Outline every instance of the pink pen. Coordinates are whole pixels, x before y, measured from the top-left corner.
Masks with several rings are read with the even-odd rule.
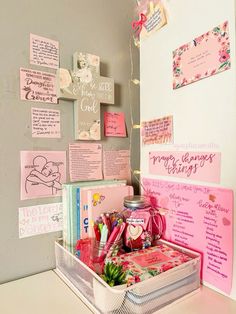
[[[110,248],[116,239],[120,231],[120,226],[116,226],[113,230],[108,240],[101,253],[100,258],[102,261],[105,258],[106,254],[106,253]]]

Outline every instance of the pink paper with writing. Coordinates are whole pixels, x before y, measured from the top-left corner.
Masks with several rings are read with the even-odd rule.
[[[152,264],[162,263],[167,261],[171,259],[171,258],[165,255],[160,252],[152,252],[154,253],[140,255],[138,256],[132,257],[131,260],[138,264],[142,267],[148,267],[154,265]]]
[[[50,103],[57,104],[56,87],[56,75],[52,73],[43,72],[36,70],[20,68],[20,94],[21,100],[33,101],[38,102],[46,103]]]
[[[149,121],[142,122],[142,129],[141,133],[142,137],[142,142],[144,145],[147,144],[162,144],[173,143],[173,116],[167,116],[165,117]]]
[[[212,30],[196,38],[190,42],[181,46],[173,52],[173,89],[176,89],[194,82],[221,72],[227,70],[231,67],[230,56],[230,48],[228,24],[227,21]]]
[[[149,152],[149,170],[150,174],[160,175],[164,176],[168,176],[179,177],[187,179],[218,183],[220,182],[221,162],[221,154],[213,152],[178,152],[163,151],[161,152]]]
[[[59,42],[54,40],[39,36],[31,33],[30,36],[30,63],[33,64],[41,66],[53,68],[55,69],[59,67]]]
[[[27,207],[19,208],[19,238],[23,238],[52,232],[61,231],[62,229],[62,203],[54,203],[50,204],[46,204]]]
[[[61,196],[62,189],[62,185],[66,180],[66,151],[21,151],[21,200],[48,197]]]
[[[105,136],[109,137],[126,137],[125,117],[124,113],[122,112],[105,112],[104,115],[104,130]]]
[[[106,180],[119,179],[123,179],[129,181],[127,182],[131,182],[131,178],[130,159],[130,151],[128,150],[117,150],[119,151],[113,150],[108,150],[103,152],[103,165],[104,179]]]
[[[44,108],[33,108],[32,106],[31,110],[32,132],[32,137],[41,138],[59,138],[61,137],[60,128],[60,110],[56,110]]]
[[[145,190],[144,194],[151,196],[156,199],[159,206],[165,204],[166,216],[165,214],[166,224],[166,230],[164,238],[170,241],[191,249],[195,250],[203,254],[202,277],[204,281],[229,294],[231,290],[232,280],[233,241],[233,190],[212,187],[186,184],[166,181],[143,178],[142,182]]]
[[[70,179],[72,182],[77,181],[95,180],[99,180],[103,178],[102,171],[102,145],[94,143],[74,143],[69,145],[69,159]]]

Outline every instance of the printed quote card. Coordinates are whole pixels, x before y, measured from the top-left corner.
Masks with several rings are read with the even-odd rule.
[[[164,144],[173,143],[173,116],[168,116],[150,121],[146,121],[142,122],[142,131],[141,129],[142,143],[143,145],[152,144]]]
[[[100,180],[103,178],[102,169],[102,145],[94,143],[70,143],[69,146],[69,158],[70,176],[70,180],[73,182],[77,181],[94,180]]]
[[[59,67],[59,42],[54,40],[53,40],[33,34],[30,34],[30,63],[33,64],[41,66],[53,68],[55,69]]]
[[[53,203],[51,204],[46,204],[19,208],[19,238],[23,238],[52,232],[61,231],[62,229],[62,203]]]
[[[218,26],[188,43],[183,45],[174,51],[173,52],[173,89],[177,89],[181,87],[221,72],[230,69],[231,65],[230,58],[230,48],[229,33],[228,20],[222,24]]]
[[[165,211],[166,229],[164,238],[179,245],[198,251],[203,254],[202,276],[202,280],[229,294],[231,290],[232,280],[233,250],[233,214],[234,198],[232,190],[227,189],[165,181],[143,178],[142,183],[145,190],[144,194],[150,196],[155,199],[159,209],[164,207]]]
[[[37,102],[57,104],[56,87],[56,75],[54,74],[30,69],[20,68],[20,94],[21,100],[33,101]]]
[[[60,128],[60,110],[56,110],[40,108],[31,108],[32,131],[32,137],[39,138],[59,138],[61,137]]]
[[[130,150],[107,150],[103,152],[103,165],[104,179],[107,180],[119,179],[123,180],[127,180],[128,183],[131,183],[131,179],[130,158]]]
[[[66,151],[21,151],[21,200],[32,199],[36,198],[49,197],[61,196],[62,192],[62,183],[65,183],[66,179]]]
[[[221,164],[221,154],[214,152],[175,152],[163,151],[161,152],[149,152],[149,173],[151,174],[163,176],[170,176],[202,181],[218,183],[220,182]]]

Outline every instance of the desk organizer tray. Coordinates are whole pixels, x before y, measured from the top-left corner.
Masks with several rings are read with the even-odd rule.
[[[161,273],[156,276],[135,284],[128,287],[125,285],[115,287],[111,287],[106,283],[94,272],[77,258],[63,247],[60,241],[56,242],[55,246],[56,256],[56,272],[86,304],[94,313],[124,314],[131,313],[141,313],[150,314],[155,312],[164,306],[173,302],[187,294],[199,288],[200,280],[200,255],[190,250],[182,248],[161,239],[158,243],[167,245],[178,251],[188,255],[191,259],[187,262]]]

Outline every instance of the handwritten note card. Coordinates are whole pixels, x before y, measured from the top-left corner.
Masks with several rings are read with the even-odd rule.
[[[52,232],[61,231],[62,229],[62,203],[55,203],[51,204],[47,204],[28,207],[19,208],[19,238],[23,238]]]
[[[61,196],[62,189],[62,185],[66,180],[66,151],[21,151],[21,200],[48,197]]]
[[[70,180],[74,182],[75,181],[95,180],[99,180],[103,178],[102,171],[102,144],[86,143],[74,143],[69,145],[69,158],[70,176]]]
[[[162,144],[173,143],[173,116],[166,116],[166,117],[144,122],[142,122],[142,129],[141,133],[142,137],[142,142],[144,145],[147,144]]]
[[[112,150],[106,151],[104,151],[103,156],[103,165],[104,179],[122,179],[127,180],[130,184],[131,180],[130,161],[130,151],[128,150],[117,150],[119,151]]]
[[[203,253],[203,271],[202,276],[204,281],[229,294],[231,289],[232,279],[233,241],[233,190],[210,187],[186,184],[164,181],[148,179],[144,178],[142,181],[146,194],[156,198],[159,206],[163,206],[167,209],[166,220],[166,228],[165,239],[176,243],[185,247],[190,248]]]
[[[230,56],[230,45],[229,36],[228,23],[227,21],[212,30],[196,38],[190,42],[173,51],[173,90],[189,84],[229,69],[231,67]]]
[[[201,152],[173,152],[163,151],[161,152],[149,152],[149,170],[150,174],[153,174],[165,176],[181,177],[181,178],[211,182],[220,183],[221,157],[221,153]]]
[[[54,68],[58,68],[59,66],[59,42],[33,34],[30,34],[30,63],[33,64],[46,67]]]
[[[49,73],[28,69],[20,68],[20,90],[21,100],[25,100],[39,102],[48,103],[52,103],[57,104],[56,89],[56,78],[55,74]]]
[[[61,137],[60,130],[60,110],[56,110],[39,108],[31,108],[32,124],[32,137],[43,138],[59,138]]]
[[[123,112],[105,112],[104,115],[104,130],[105,136],[118,137],[126,137],[126,131],[125,120],[125,116]]]

